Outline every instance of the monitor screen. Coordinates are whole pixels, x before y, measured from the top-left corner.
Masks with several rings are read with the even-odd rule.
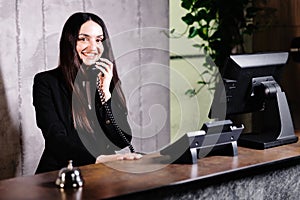
[[[264,81],[269,81],[273,79],[279,84],[281,72],[283,67],[286,63],[288,59],[288,52],[281,52],[279,53],[266,53],[254,54],[232,55],[228,58],[226,64],[225,62],[224,70],[222,73],[222,77],[224,82],[226,93],[226,102],[227,106],[226,115],[246,113],[258,111],[263,108],[264,99],[263,95],[259,95],[259,93],[255,93],[255,87],[260,85]]]

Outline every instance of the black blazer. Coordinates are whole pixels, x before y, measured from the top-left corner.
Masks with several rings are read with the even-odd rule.
[[[95,163],[96,157],[100,155],[113,154],[115,150],[128,146],[116,131],[114,126],[110,122],[105,113],[105,110],[99,101],[99,97],[96,92],[95,99],[95,103],[91,112],[96,112],[97,128],[94,135],[83,130],[76,130],[74,126],[71,108],[72,96],[72,92],[68,90],[60,68],[59,67],[52,70],[39,73],[34,77],[33,92],[33,104],[35,108],[37,126],[41,129],[45,142],[45,148],[38,166],[36,173],[58,170],[66,166],[69,160],[73,160],[74,166],[78,166]],[[109,100],[108,103],[114,114],[115,120],[129,141],[131,141],[131,131],[127,119],[127,112],[122,107],[120,103]]]

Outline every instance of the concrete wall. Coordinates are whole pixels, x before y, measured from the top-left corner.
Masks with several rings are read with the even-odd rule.
[[[169,142],[169,71],[168,66],[169,62],[168,39],[164,33],[168,27],[168,6],[168,0],[109,0],[36,0],[26,1],[22,0],[10,1],[0,0],[0,50],[0,108],[1,112],[0,127],[0,179],[23,175],[30,175],[34,173],[42,152],[44,144],[40,130],[36,127],[34,109],[32,103],[32,83],[34,75],[38,72],[56,67],[58,62],[58,43],[63,24],[70,15],[77,11],[84,11],[96,13],[103,18],[107,25],[110,34],[123,86],[130,110],[129,117],[134,137],[133,143],[138,151],[152,152]]]

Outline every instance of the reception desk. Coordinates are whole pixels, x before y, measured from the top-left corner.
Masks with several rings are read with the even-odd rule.
[[[85,182],[83,187],[78,189],[59,189],[55,186],[54,182],[57,177],[58,172],[56,171],[33,176],[19,177],[0,181],[0,199],[41,199],[45,200],[50,199],[105,199],[109,198],[132,199],[156,199],[167,198],[178,195],[184,195],[188,190],[192,196],[191,191],[196,191],[203,188],[249,177],[259,176],[270,171],[285,169],[292,166],[297,166],[300,162],[300,141],[296,143],[290,144],[264,150],[257,150],[240,147],[238,147],[238,156],[233,157],[227,156],[212,156],[199,159],[197,164],[192,165],[186,164],[164,164],[163,157],[158,154],[153,154],[145,155],[141,160],[131,161],[121,161],[110,163],[109,166],[104,164],[97,164],[84,166],[80,167]],[[286,177],[287,181],[290,178]]]

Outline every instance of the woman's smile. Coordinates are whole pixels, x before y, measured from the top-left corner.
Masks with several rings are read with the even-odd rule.
[[[83,61],[84,60],[90,60],[91,63],[92,61],[95,62],[99,59],[101,54],[100,54],[97,52],[88,52],[82,51],[81,53]]]

